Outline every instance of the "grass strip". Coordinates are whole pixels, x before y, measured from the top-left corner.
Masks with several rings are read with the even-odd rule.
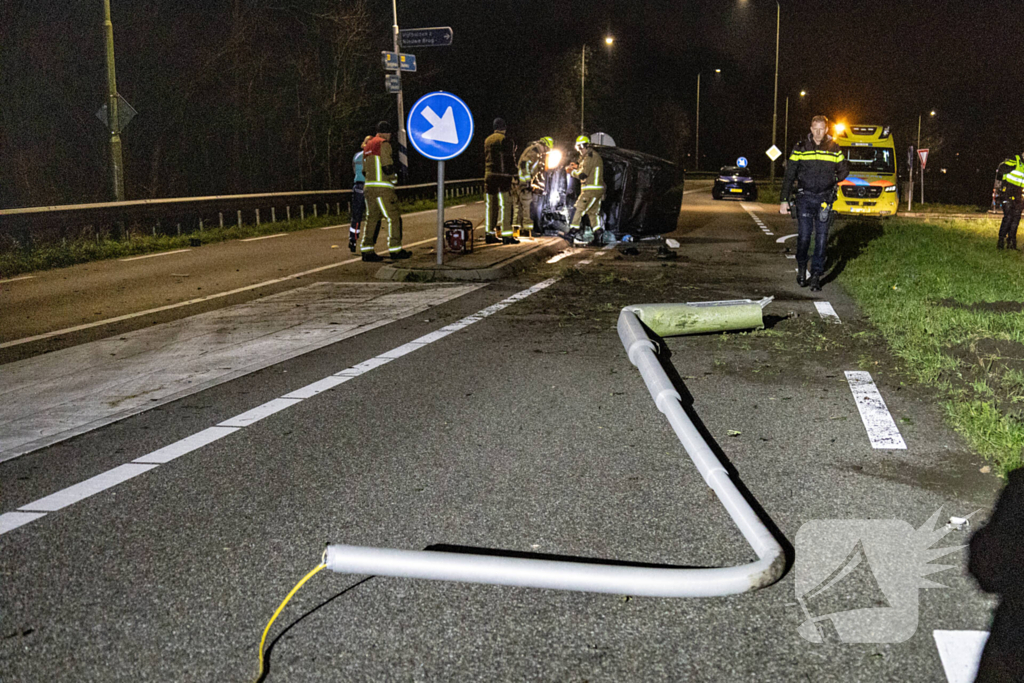
[[[1024,256],[1020,252],[995,250],[999,221],[905,220],[896,219],[885,221],[851,221],[835,231],[830,249],[844,287],[851,293],[916,380],[939,390],[948,422],[965,437],[973,449],[990,459],[1000,475],[1021,466],[1024,443]]]
[[[180,235],[134,235],[125,240],[80,238],[56,244],[42,245],[0,253],[0,280],[31,272],[66,267],[78,264],[109,259],[123,258],[251,237],[319,228],[331,225],[348,224],[350,219],[347,213],[316,217],[308,216],[303,220],[268,222],[209,228]],[[436,199],[420,199],[398,203],[403,214],[436,209]],[[446,207],[482,200],[482,195],[469,195],[456,198],[445,198]]]

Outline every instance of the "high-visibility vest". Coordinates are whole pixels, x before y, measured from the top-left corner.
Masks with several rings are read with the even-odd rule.
[[[363,154],[363,168],[366,179],[364,187],[368,189],[375,188],[393,188],[397,178],[397,174],[385,174],[383,168],[392,166],[393,162],[390,144],[379,137],[375,137],[368,142]]]
[[[603,167],[603,159],[595,152],[592,149],[583,159],[581,165],[571,174],[575,177],[583,176],[583,182],[587,183],[581,187],[581,191],[605,191]]]
[[[1002,163],[1012,169],[1002,175],[1002,181],[1024,189],[1024,162],[1018,154],[1014,159],[1007,159]]]

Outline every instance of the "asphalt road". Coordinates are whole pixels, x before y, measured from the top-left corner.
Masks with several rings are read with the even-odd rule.
[[[442,545],[681,566],[723,566],[751,561],[753,554],[687,457],[623,351],[614,327],[621,306],[633,303],[773,297],[762,333],[671,338],[663,343],[696,419],[764,518],[798,559],[821,549],[798,543],[800,528],[833,520],[903,520],[918,529],[932,516],[986,515],[999,485],[943,422],[933,396],[910,385],[862,315],[834,282],[817,295],[796,286],[794,266],[777,239],[793,231],[789,218],[758,211],[763,230],[742,206],[688,194],[676,233],[678,259],[664,262],[643,242],[636,255],[585,250],[524,275],[480,288],[431,308],[0,465],[0,512],[9,512],[201,432],[460,320],[552,277],[558,282],[429,344],[375,367],[370,362],[341,385],[299,401],[129,480],[0,535],[0,681],[245,681],[254,676],[260,632],[285,593],[317,563],[327,542],[415,549]],[[821,613],[902,604],[902,617],[916,622],[899,642],[808,642],[797,631],[808,616],[797,599],[799,566],[762,591],[716,599],[659,599],[319,573],[299,592],[273,628],[269,680],[294,681],[941,681],[946,679],[934,631],[985,631],[994,605],[965,574],[961,550],[938,559],[952,568],[928,577],[946,587],[890,593],[860,582],[837,584]],[[843,372],[868,369],[908,447],[904,450],[874,450]],[[314,268],[326,258],[297,249],[285,270]],[[906,541],[890,549],[913,567],[929,559]],[[842,324],[827,323],[813,302],[830,301]],[[954,530],[937,545],[961,545],[966,532]],[[218,287],[234,287],[234,276],[209,274]],[[294,235],[277,241],[327,240]]]

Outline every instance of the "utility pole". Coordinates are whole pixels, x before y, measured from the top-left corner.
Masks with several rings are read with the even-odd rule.
[[[397,95],[398,121],[398,153],[401,170],[400,174],[402,182],[407,180],[408,174],[407,137],[405,125],[403,94],[401,87],[401,71],[394,72],[399,79],[399,89]],[[396,55],[400,53],[400,35],[397,16],[397,0],[392,0],[393,8],[393,48]]]
[[[777,0],[777,20],[776,43],[775,70],[775,78],[773,108],[773,121],[772,142],[773,148],[776,144],[777,136],[777,110],[778,88],[779,52],[779,40],[781,12],[781,6]],[[775,160],[772,160],[770,170],[770,182],[774,187],[775,177]]]
[[[695,154],[694,169],[695,171],[699,170],[699,122],[700,100],[700,84],[701,72],[698,70],[697,81],[697,97],[695,123]]]
[[[111,178],[111,193],[115,201],[125,201],[124,188],[122,146],[119,132],[118,99],[115,72],[113,33],[110,6],[110,0],[103,0],[104,8],[105,58],[106,62],[108,94],[107,107],[107,123],[110,134],[109,147],[109,155]]]
[[[584,119],[585,89],[585,55],[586,45],[584,44],[581,50],[581,117],[580,134],[585,134]]]
[[[787,94],[785,105],[784,130],[784,142],[783,153],[788,154],[789,147],[788,146],[788,123],[789,101],[789,97]]]

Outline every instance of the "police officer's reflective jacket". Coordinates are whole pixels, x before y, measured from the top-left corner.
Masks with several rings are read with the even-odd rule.
[[[1024,203],[1024,162],[1019,154],[1014,157],[1004,160],[997,169],[997,177],[1000,182],[999,192],[1003,201],[1010,201],[1016,203]]]
[[[780,202],[789,202],[794,180],[799,184],[798,193],[805,193],[821,196],[832,192],[833,188],[849,175],[849,165],[840,147],[830,136],[826,135],[820,144],[815,144],[812,134],[808,134],[806,138],[797,143],[790,156],[787,165],[780,196]]]

